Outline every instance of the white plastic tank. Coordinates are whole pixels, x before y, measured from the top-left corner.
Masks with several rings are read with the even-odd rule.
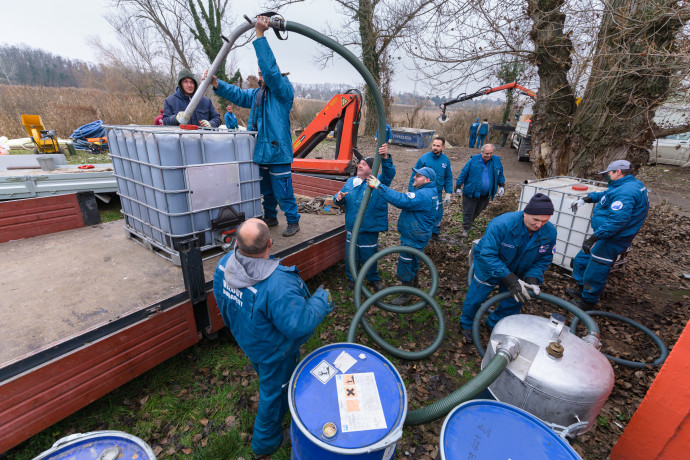
[[[586,203],[573,214],[571,207],[572,203],[592,192],[601,192],[607,190],[607,184],[602,182],[564,176],[539,179],[522,184],[522,192],[520,197],[518,210],[522,211],[536,192],[549,196],[554,206],[554,213],[550,220],[557,230],[557,243],[553,263],[572,271],[571,262],[580,250],[585,237],[592,233],[591,218],[595,203]]]

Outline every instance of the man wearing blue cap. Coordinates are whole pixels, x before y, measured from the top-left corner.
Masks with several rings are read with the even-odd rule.
[[[578,285],[576,289],[566,289],[567,293],[577,300],[573,303],[584,310],[590,310],[595,308],[604,289],[611,268],[619,255],[625,252],[645,221],[649,208],[648,192],[644,184],[633,176],[630,162],[626,160],[615,160],[606,169],[598,174],[606,174],[605,180],[610,184],[605,192],[593,192],[571,204],[573,212],[586,203],[597,203],[594,208],[591,223],[594,233],[584,240],[582,248],[573,261],[573,275]]]
[[[475,314],[481,305],[498,284],[500,293],[509,291],[513,297],[499,302],[498,307],[488,316],[487,323],[492,329],[501,318],[519,313],[524,302],[531,298],[529,290],[538,295],[543,281],[543,274],[552,261],[556,242],[556,228],[549,220],[554,212],[554,207],[549,197],[537,192],[530,200],[524,210],[502,214],[492,220],[488,225],[484,235],[474,249],[474,274],[462,307],[461,324],[463,340],[467,343],[472,343],[472,326]]]
[[[477,136],[477,131],[479,127],[480,123],[480,119],[478,117],[475,122],[471,124],[470,128],[469,147],[470,148],[474,148],[476,142]]]
[[[413,185],[415,190],[404,193],[398,192],[383,184],[376,177],[372,176],[368,179],[368,185],[375,189],[383,199],[402,210],[398,220],[398,230],[401,236],[401,245],[415,248],[421,251],[426,247],[431,237],[439,204],[439,198],[435,181],[437,176],[431,167],[424,167],[419,169],[412,169],[415,173]],[[411,254],[401,253],[398,258],[397,273],[398,278],[404,286],[417,286],[417,275],[419,264],[417,257]],[[411,295],[402,294],[390,303],[394,305],[403,305],[411,299]]]
[[[414,169],[420,169],[424,167],[430,167],[435,170],[436,177],[435,181],[437,188],[439,199],[440,201],[445,187],[446,193],[442,201],[439,205],[433,230],[431,240],[439,242],[445,242],[440,236],[441,224],[443,217],[443,207],[449,205],[453,190],[453,177],[450,159],[443,153],[446,144],[445,138],[439,136],[434,139],[431,147],[431,151],[424,154],[417,160],[410,178],[408,186],[408,191],[414,191],[414,178],[415,174]]]

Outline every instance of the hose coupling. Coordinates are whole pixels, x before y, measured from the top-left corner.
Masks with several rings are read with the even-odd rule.
[[[508,357],[509,361],[512,361],[517,358],[520,350],[520,344],[519,340],[513,337],[506,337],[498,344],[497,349],[497,353],[501,352]]]
[[[600,350],[601,346],[601,342],[598,334],[590,333],[581,339],[591,346],[593,346],[596,350]]]

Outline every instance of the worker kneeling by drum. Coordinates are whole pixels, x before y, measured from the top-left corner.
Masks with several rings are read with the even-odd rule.
[[[485,234],[474,249],[474,274],[462,308],[461,323],[463,338],[467,344],[472,342],[472,323],[478,309],[495,287],[499,284],[499,293],[510,291],[513,297],[502,301],[488,318],[487,323],[492,328],[500,319],[520,312],[524,301],[530,300],[529,289],[538,294],[540,290],[539,286],[543,281],[543,274],[552,261],[555,250],[557,232],[555,226],[548,222],[555,210],[549,197],[537,192],[522,211],[507,213],[494,218],[488,225]]]

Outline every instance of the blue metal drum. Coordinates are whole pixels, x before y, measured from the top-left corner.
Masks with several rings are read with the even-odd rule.
[[[525,411],[505,403],[493,400],[473,400],[459,405],[449,413],[444,422],[441,433],[440,444],[441,458],[445,460],[490,459],[569,460],[580,460],[579,456],[565,440],[561,438],[541,420]]]
[[[339,343],[325,346],[311,353],[297,366],[290,380],[288,399],[292,419],[291,434],[293,460],[330,460],[334,459],[363,460],[388,460],[393,457],[397,441],[401,438],[403,425],[407,411],[407,394],[401,377],[392,364],[381,354],[365,346],[351,343]]]
[[[156,457],[151,448],[144,441],[137,437],[120,431],[99,431],[67,436],[55,442],[52,448],[38,456],[33,460],[62,460],[66,459],[75,460],[155,460]]]

